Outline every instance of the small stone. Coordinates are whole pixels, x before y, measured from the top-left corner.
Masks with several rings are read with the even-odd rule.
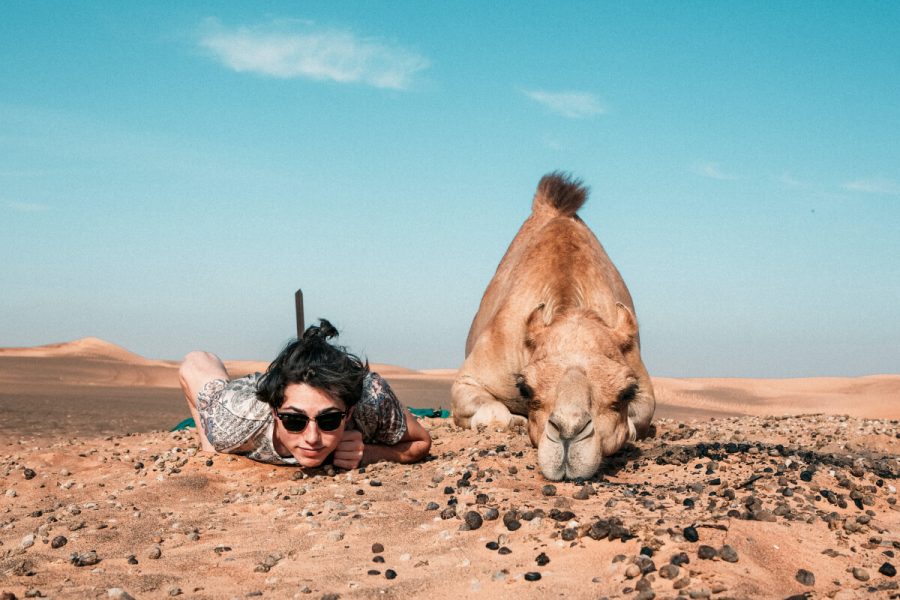
[[[469,511],[465,513],[464,518],[465,526],[470,530],[476,530],[480,528],[483,523],[483,519],[481,515],[476,511]]]
[[[456,509],[452,506],[446,508],[441,511],[440,516],[442,520],[447,520],[456,517]]]
[[[896,574],[896,568],[892,564],[888,562],[884,562],[879,569],[879,573],[887,577],[894,577]]]
[[[499,511],[495,508],[490,508],[485,511],[483,516],[484,520],[495,520],[499,518]]]
[[[510,511],[505,513],[503,519],[505,525],[509,531],[514,531],[518,530],[521,526],[521,522],[516,518],[516,511]]]
[[[527,581],[537,581],[541,579],[541,574],[538,572],[526,572],[524,575],[524,579]]]
[[[864,582],[869,580],[870,576],[868,572],[864,569],[859,567],[855,567],[852,569],[852,573],[855,579]]]
[[[70,561],[75,567],[90,566],[99,563],[101,559],[94,550],[82,553],[73,553],[70,557]]]
[[[557,489],[554,485],[548,484],[543,486],[541,491],[543,496],[551,497],[556,495]]]
[[[631,579],[636,577],[641,574],[641,569],[638,565],[634,564],[630,564],[626,569],[625,574],[626,578]]]
[[[665,579],[673,579],[677,578],[680,572],[679,567],[673,564],[667,564],[660,568],[658,572],[660,576]]]
[[[36,472],[33,469],[27,468],[23,471],[24,478],[27,480],[31,480],[36,476]]]
[[[373,557],[372,562],[377,563],[384,563],[385,561],[384,557],[380,555],[377,555]]]
[[[56,549],[60,548],[66,545],[68,541],[65,536],[60,535],[55,537],[51,540],[51,548]]]
[[[397,577],[397,573],[393,570],[388,568],[385,572],[385,577],[390,580],[394,579]]]
[[[724,561],[733,563],[738,562],[738,554],[732,547],[728,545],[724,545],[720,551],[719,550],[719,555]]]
[[[369,481],[369,485],[373,487],[378,487],[382,486],[382,482],[381,481],[376,479],[373,479]]]
[[[550,562],[550,558],[543,552],[541,552],[535,559],[538,566],[544,566]]]
[[[514,475],[518,473],[518,471],[517,467],[513,465],[508,467],[508,472],[509,474]]]
[[[490,550],[494,551],[498,550],[500,546],[499,545],[496,541],[491,541],[486,544],[486,548]]]
[[[432,511],[437,510],[441,507],[438,503],[434,502],[430,502],[426,505],[425,510],[428,511]]]
[[[572,498],[579,500],[586,500],[590,498],[591,492],[590,486],[586,484],[582,486],[573,494]]]
[[[20,543],[20,548],[24,550],[29,548],[33,546],[35,541],[35,535],[32,533],[25,535],[22,539]]]
[[[168,594],[170,597],[174,597],[178,596],[182,594],[182,592],[181,588],[176,586],[169,589]]]
[[[373,576],[380,575],[381,573],[381,571],[375,569],[371,569],[367,571],[367,573],[368,575]]]
[[[134,598],[124,590],[121,588],[116,587],[107,589],[107,595],[109,599],[116,600],[134,600]]]
[[[503,555],[507,555],[511,553],[512,553],[512,551],[509,547],[505,546],[501,546],[498,551],[498,554]]]
[[[160,546],[156,545],[151,548],[147,555],[149,559],[157,559],[161,558],[162,551]]]
[[[684,528],[683,533],[684,538],[688,541],[693,543],[699,541],[699,535],[695,527],[691,526],[687,526],[689,527]]]
[[[795,575],[795,579],[800,583],[807,586],[813,586],[815,583],[815,577],[813,573],[805,569],[800,568]]]
[[[672,556],[670,560],[671,564],[677,566],[681,566],[690,563],[690,560],[688,554],[684,552],[682,552]]]
[[[371,549],[373,553],[378,554],[382,553],[384,552],[384,548],[383,544],[376,542],[377,543],[373,543]]]
[[[698,549],[698,558],[706,560],[710,560],[716,557],[718,553],[715,548],[707,545],[700,545]]]
[[[129,555],[127,558],[127,563],[133,565],[138,564],[138,560],[137,560],[135,555]]]
[[[327,538],[329,541],[336,542],[340,541],[344,539],[344,531],[336,530],[328,533]]]

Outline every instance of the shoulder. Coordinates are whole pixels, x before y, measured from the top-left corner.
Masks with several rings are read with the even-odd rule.
[[[386,380],[377,373],[371,372],[364,379],[362,395],[354,411],[354,421],[366,440],[386,444],[394,444],[402,437],[406,430],[404,408]]]

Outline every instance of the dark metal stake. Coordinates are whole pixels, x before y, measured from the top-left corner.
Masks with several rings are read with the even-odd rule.
[[[302,337],[305,328],[304,321],[304,315],[303,294],[301,289],[298,289],[295,294],[295,306],[296,314],[297,336],[298,338]]]

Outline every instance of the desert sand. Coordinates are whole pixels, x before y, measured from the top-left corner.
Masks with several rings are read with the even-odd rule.
[[[5,598],[254,598],[547,598],[819,598],[900,597],[896,568],[900,563],[900,516],[896,490],[900,468],[900,375],[779,380],[655,378],[658,405],[655,434],[610,458],[592,480],[549,484],[534,467],[534,453],[524,432],[463,431],[446,419],[422,419],[435,440],[430,459],[417,465],[378,464],[349,472],[272,467],[233,456],[200,453],[192,431],[167,431],[188,415],[177,384],[177,363],[144,358],[101,340],[90,338],[50,346],[0,349],[0,593]],[[448,408],[453,370],[421,372],[390,365],[374,365],[408,406]],[[233,376],[265,369],[265,362],[237,361],[226,363]]]

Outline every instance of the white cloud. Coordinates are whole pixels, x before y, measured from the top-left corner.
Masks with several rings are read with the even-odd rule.
[[[810,184],[795,177],[789,172],[785,172],[777,179],[780,183],[787,187],[797,189],[810,187]]]
[[[864,179],[843,183],[842,188],[847,191],[874,194],[900,196],[900,185],[897,181],[885,178],[873,178],[869,179]]]
[[[6,207],[14,211],[25,213],[44,212],[49,210],[49,206],[45,204],[7,201],[9,202],[5,202]]]
[[[553,112],[565,117],[578,119],[591,117],[598,114],[603,114],[605,110],[598,97],[590,93],[573,91],[551,92],[540,90],[524,91],[525,95],[546,107]]]
[[[250,72],[277,78],[307,78],[317,80],[329,80],[342,83],[360,83],[379,88],[404,89],[409,87],[415,74],[429,66],[429,61],[415,52],[372,38],[361,38],[351,32],[316,28],[312,23],[299,21],[275,22],[262,26],[227,28],[215,19],[208,19],[203,26],[199,44],[225,65],[238,72]]]
[[[699,161],[692,166],[692,171],[698,175],[712,179],[725,181],[738,179],[738,176],[723,171],[719,164],[715,162],[705,161]]]

